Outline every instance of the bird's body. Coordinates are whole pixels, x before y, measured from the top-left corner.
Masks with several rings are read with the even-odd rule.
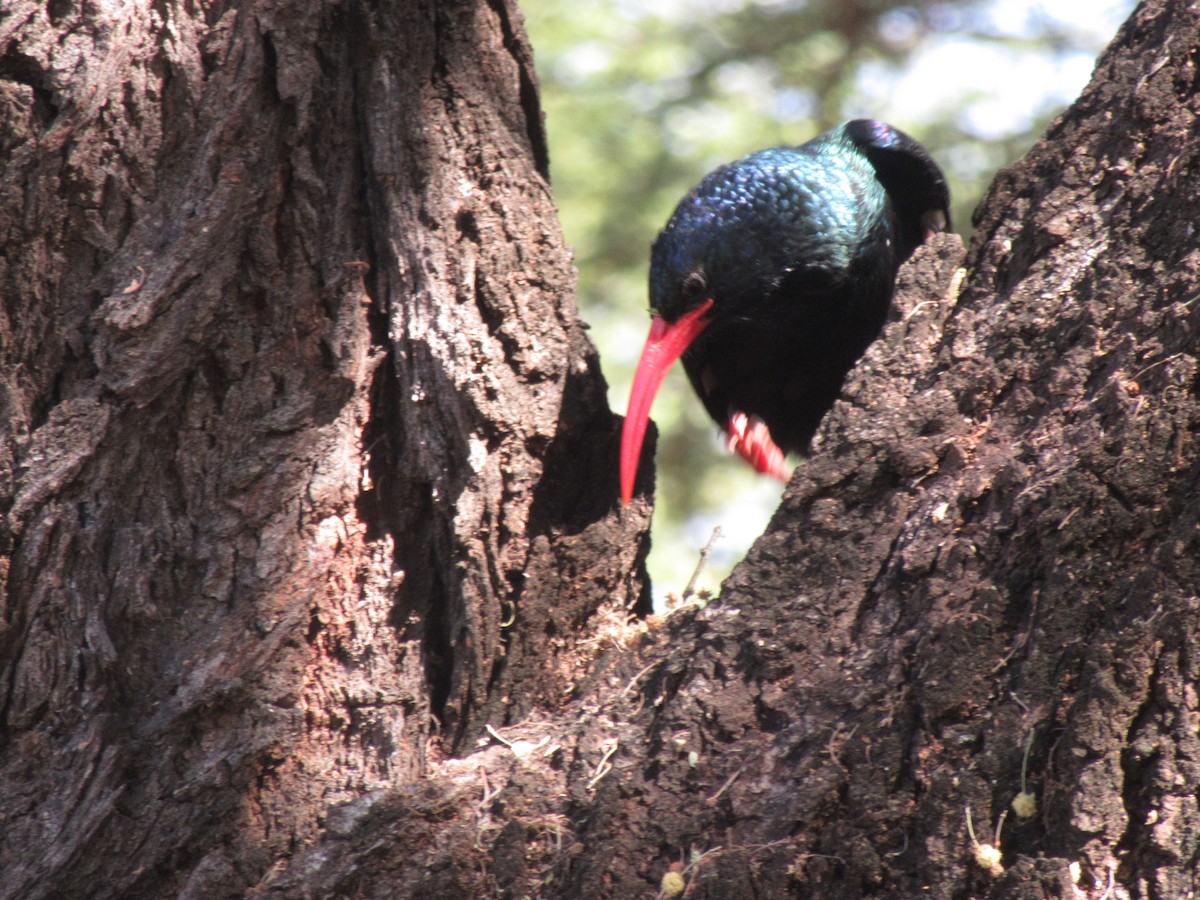
[[[843,124],[800,146],[764,150],[712,171],[682,200],[652,247],[650,286],[652,329],[635,382],[622,453],[622,492],[628,501],[650,401],[671,361],[680,355],[692,384],[712,418],[729,433],[731,447],[762,471],[784,476],[783,452],[804,452],[824,414],[836,399],[845,376],[885,322],[898,268],[927,236],[948,226],[948,192],[942,173],[919,143],[881,122],[859,120]]]

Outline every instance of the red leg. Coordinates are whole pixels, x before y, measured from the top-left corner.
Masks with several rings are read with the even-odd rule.
[[[749,417],[739,411],[731,414],[727,429],[728,433],[727,446],[730,451],[740,456],[752,465],[757,472],[769,475],[785,482],[789,480],[792,473],[785,463],[784,454],[772,439],[765,423],[756,416]]]

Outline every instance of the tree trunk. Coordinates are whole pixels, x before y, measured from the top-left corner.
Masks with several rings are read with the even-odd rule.
[[[573,271],[554,219],[532,61],[515,9],[505,2],[133,3],[15,2],[0,15],[0,231],[3,235],[0,395],[0,487],[3,614],[0,635],[0,822],[0,896],[240,896],[328,827],[331,808],[420,780],[443,750],[467,748],[482,729],[560,705],[564,681],[594,650],[575,640],[597,609],[642,610],[646,515],[615,510],[616,434],[594,350],[575,315]]]
[[[1091,86],[1023,161],[1002,173],[980,207],[961,286],[954,239],[942,239],[902,272],[898,316],[856,369],[768,529],[724,586],[719,602],[680,622],[619,673],[641,673],[632,691],[598,695],[604,710],[582,733],[580,747],[618,740],[613,771],[572,814],[581,851],[562,896],[646,896],[672,861],[683,861],[689,897],[1184,898],[1200,890],[1200,596],[1200,245],[1195,224],[1200,202],[1200,17],[1194,4],[1153,0],[1142,4],[1100,61]],[[1004,818],[998,860],[977,860],[966,822],[969,809],[980,844],[995,844],[996,827],[1019,793],[1026,754],[1028,797]]]
[[[856,369],[766,533],[710,606],[641,627],[621,623],[643,601],[646,501],[616,509],[614,433],[594,355],[574,315],[570,267],[552,218],[535,84],[517,13],[500,2],[213,5],[165,3],[113,13],[65,2],[15,4],[0,22],[2,295],[0,479],[4,599],[0,652],[1,896],[652,897],[673,865],[691,897],[1182,897],[1199,888],[1200,564],[1200,286],[1199,18],[1182,0],[1146,0],[1103,58],[1085,95],[984,199],[971,252],[942,237],[902,271],[896,319]],[[1020,790],[1024,757],[1035,814],[1006,816],[995,866],[975,862],[965,811],[983,843]]]

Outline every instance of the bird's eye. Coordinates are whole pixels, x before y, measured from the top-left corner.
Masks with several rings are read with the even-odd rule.
[[[686,276],[682,281],[680,289],[682,297],[687,301],[692,301],[701,298],[707,288],[707,281],[702,271],[693,271]]]

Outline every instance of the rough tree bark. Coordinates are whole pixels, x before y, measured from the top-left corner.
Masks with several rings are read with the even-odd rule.
[[[646,515],[615,511],[615,433],[594,351],[575,315],[573,271],[555,222],[531,57],[513,5],[503,2],[131,3],[12,2],[0,14],[0,293],[0,488],[3,609],[0,637],[0,896],[239,896],[328,827],[331,807],[420,779],[434,755],[562,699],[562,684],[592,647],[575,643],[598,608],[641,609]]]
[[[952,278],[959,259],[952,240],[942,240],[903,273],[899,317],[861,363],[765,534],[707,610],[670,626],[657,647],[619,670],[637,675],[634,690],[596,694],[602,709],[577,740],[591,763],[602,740],[620,742],[614,771],[585,796],[586,777],[574,777],[576,838],[584,849],[568,870],[569,896],[634,896],[676,859],[688,862],[689,897],[1181,897],[1200,889],[1200,654],[1200,469],[1196,445],[1200,426],[1200,245],[1194,221],[1200,202],[1200,9],[1194,4],[1154,0],[1141,4],[1099,63],[1091,86],[1023,161],[1001,174],[980,208],[961,286]],[[983,843],[1019,791],[1025,746],[1036,815],[1006,817],[1000,866],[989,872],[972,860],[966,809]]]
[[[713,603],[622,639],[581,676],[603,607],[638,603],[647,502],[616,512],[612,431],[593,354],[573,314],[570,270],[552,219],[533,77],[517,15],[500,2],[195,6],[168,2],[114,13],[64,2],[14,5],[0,22],[0,227],[3,579],[0,893],[6,896],[650,897],[676,862],[692,897],[1181,897],[1196,889],[1200,823],[1199,755],[1200,415],[1200,248],[1193,223],[1200,199],[1200,15],[1181,0],[1147,0],[1105,54],[1085,95],[984,199],[970,253],[945,237],[902,272],[897,318],[857,369],[768,530]],[[1006,818],[1001,872],[973,863],[964,810],[984,841],[1018,790],[1025,747],[1036,815]]]

